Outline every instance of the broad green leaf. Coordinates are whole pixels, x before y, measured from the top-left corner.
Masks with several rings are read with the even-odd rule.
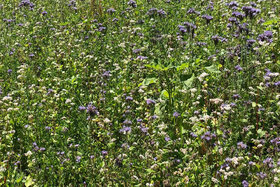
[[[252,107],[256,107],[256,103],[254,102],[252,102]]]
[[[264,136],[266,132],[261,129],[258,129],[257,133],[258,133],[260,137],[263,137]]]
[[[169,93],[165,90],[164,89],[161,93],[160,98],[165,99],[169,99]]]
[[[222,135],[224,133],[219,129],[217,129],[217,133],[218,135]]]
[[[155,114],[159,116],[161,116],[162,115],[161,106],[158,102],[155,106]]]
[[[184,82],[184,86],[185,84],[186,88],[191,88],[191,86],[195,78],[195,76],[196,75],[192,74],[192,77],[185,81]]]
[[[221,73],[217,67],[215,66],[217,65],[212,64],[214,65],[212,65],[208,67],[204,67],[211,73]]]
[[[150,169],[146,169],[146,170],[148,174],[156,172],[154,170]]]
[[[188,131],[187,132],[183,126],[181,126],[181,132],[182,134],[186,134]]]
[[[144,81],[137,86],[139,86],[144,85],[142,86],[147,86],[151,84],[156,83],[158,79],[156,78],[147,78],[143,80]]]
[[[16,183],[18,183],[22,181],[24,175],[21,173],[20,177],[16,180]]]
[[[28,187],[34,184],[33,180],[30,176],[30,174],[26,179],[25,186]]]
[[[266,26],[269,25],[277,24],[277,23],[280,19],[278,18],[277,20],[277,18],[269,20],[262,24]]]
[[[182,70],[183,70],[189,67],[189,63],[184,63],[179,66],[177,66],[177,71]]]

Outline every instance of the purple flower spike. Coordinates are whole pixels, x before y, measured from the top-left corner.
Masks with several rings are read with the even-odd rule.
[[[209,15],[202,15],[202,18],[205,19],[207,24],[209,24],[212,19],[213,21],[213,17]]]

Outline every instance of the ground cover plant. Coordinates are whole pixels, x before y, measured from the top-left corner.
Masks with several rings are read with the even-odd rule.
[[[280,73],[280,4],[279,0],[264,1],[190,0],[65,0],[2,0],[0,6],[0,186],[245,186],[280,186],[280,137],[279,133],[280,123]]]

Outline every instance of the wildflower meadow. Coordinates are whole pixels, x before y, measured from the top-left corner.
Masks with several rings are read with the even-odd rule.
[[[280,186],[280,6],[280,0],[211,0],[33,0],[0,0],[0,186],[171,186],[210,186],[235,187]]]

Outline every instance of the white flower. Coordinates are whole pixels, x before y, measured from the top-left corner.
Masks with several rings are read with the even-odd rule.
[[[5,98],[4,96],[2,100],[4,101],[8,100],[12,100],[12,97],[8,96],[5,96]]]
[[[218,104],[222,102],[223,102],[223,100],[219,98],[214,98],[216,99],[210,99],[210,102],[213,103]]]
[[[107,118],[105,118],[104,121],[104,123],[110,123],[111,121]]]
[[[204,72],[198,77],[198,78],[200,82],[202,82],[204,78],[205,77],[209,75],[210,74],[208,74]]]
[[[217,184],[218,183],[220,182],[215,178],[213,176],[212,179],[211,179],[213,183]]]
[[[191,93],[193,93],[197,92],[197,89],[196,88],[192,88],[191,90],[190,88]]]
[[[29,157],[30,155],[31,157],[32,153],[33,152],[29,151],[28,152],[24,154],[24,155]]]

